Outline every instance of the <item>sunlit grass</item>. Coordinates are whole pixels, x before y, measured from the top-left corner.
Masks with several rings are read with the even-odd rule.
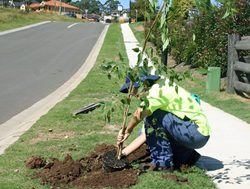
[[[44,21],[58,21],[77,22],[81,22],[81,20],[79,19],[70,18],[62,15],[61,16],[56,13],[51,13],[39,12],[41,13],[35,12],[24,12],[18,9],[1,8],[0,6],[0,31],[2,31],[15,28],[24,26]]]

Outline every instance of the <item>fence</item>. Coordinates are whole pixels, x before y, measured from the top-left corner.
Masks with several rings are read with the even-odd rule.
[[[228,93],[243,92],[250,93],[250,56],[243,56],[250,52],[250,36],[242,37],[240,40],[240,36],[236,34],[232,34],[234,35],[228,35],[228,60],[227,81],[227,91]]]

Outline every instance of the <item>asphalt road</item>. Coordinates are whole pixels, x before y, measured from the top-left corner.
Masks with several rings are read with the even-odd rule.
[[[96,42],[104,27],[104,24],[94,23],[84,23],[78,24],[53,22],[21,31],[12,33],[6,35],[0,36],[0,120],[0,124],[5,122],[15,115],[29,107],[36,102],[45,97],[55,90],[68,80],[82,65]]]

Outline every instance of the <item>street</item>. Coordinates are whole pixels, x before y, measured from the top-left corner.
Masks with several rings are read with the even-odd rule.
[[[6,35],[0,36],[0,108],[1,112],[0,117],[0,124],[5,122],[15,115],[29,107],[36,102],[45,97],[55,90],[68,80],[82,65],[96,42],[104,27],[104,24],[92,23],[81,23],[77,24],[67,23],[52,22],[46,24],[21,31],[12,33]]]

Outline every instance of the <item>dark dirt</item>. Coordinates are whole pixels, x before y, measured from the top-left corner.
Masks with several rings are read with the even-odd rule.
[[[49,184],[56,189],[61,188],[68,188],[69,185],[74,186],[80,189],[91,188],[97,188],[112,187],[116,188],[127,187],[137,184],[139,174],[145,171],[139,168],[134,168],[141,164],[141,165],[150,161],[148,150],[146,145],[143,145],[138,149],[127,157],[125,161],[126,163],[126,167],[122,169],[105,170],[104,167],[105,162],[104,159],[108,157],[112,154],[116,155],[116,147],[112,145],[101,144],[96,146],[94,150],[79,160],[73,160],[69,154],[61,161],[55,158],[51,158],[47,160],[41,157],[32,156],[27,159],[25,163],[26,167],[32,169],[37,168],[41,168],[31,177],[35,179],[39,179],[41,184]],[[166,179],[174,181],[177,183],[188,183],[188,179],[179,177],[174,174],[164,174],[162,179]],[[185,170],[189,167],[183,166],[183,170]],[[107,161],[112,164],[112,160]],[[133,167],[134,164],[138,165]],[[122,164],[124,163],[122,159]]]
[[[49,184],[53,186],[58,186],[63,187],[69,185],[75,186],[80,189],[89,188],[93,188],[116,187],[114,188],[123,187],[128,187],[137,183],[138,177],[141,172],[137,169],[133,169],[133,166],[128,166],[124,169],[112,172],[108,172],[104,170],[103,165],[103,159],[107,152],[113,151],[117,148],[112,145],[102,144],[96,146],[93,152],[92,152],[79,160],[73,160],[71,156],[67,155],[63,161],[61,161],[55,158],[51,158],[47,161],[41,157],[37,157],[33,156],[27,159],[26,163],[26,167],[31,168],[37,168],[44,167],[41,169],[32,176],[36,179],[40,179],[40,184]],[[144,145],[136,151],[127,158],[128,165],[134,162],[139,161],[144,161],[148,154],[146,145]],[[43,161],[37,165],[38,159]]]
[[[112,150],[104,154],[103,159],[103,167],[106,172],[112,172],[116,171],[121,170],[129,166],[128,160],[127,157],[122,157],[119,161],[116,156],[117,156],[117,150],[115,149],[113,150]]]

